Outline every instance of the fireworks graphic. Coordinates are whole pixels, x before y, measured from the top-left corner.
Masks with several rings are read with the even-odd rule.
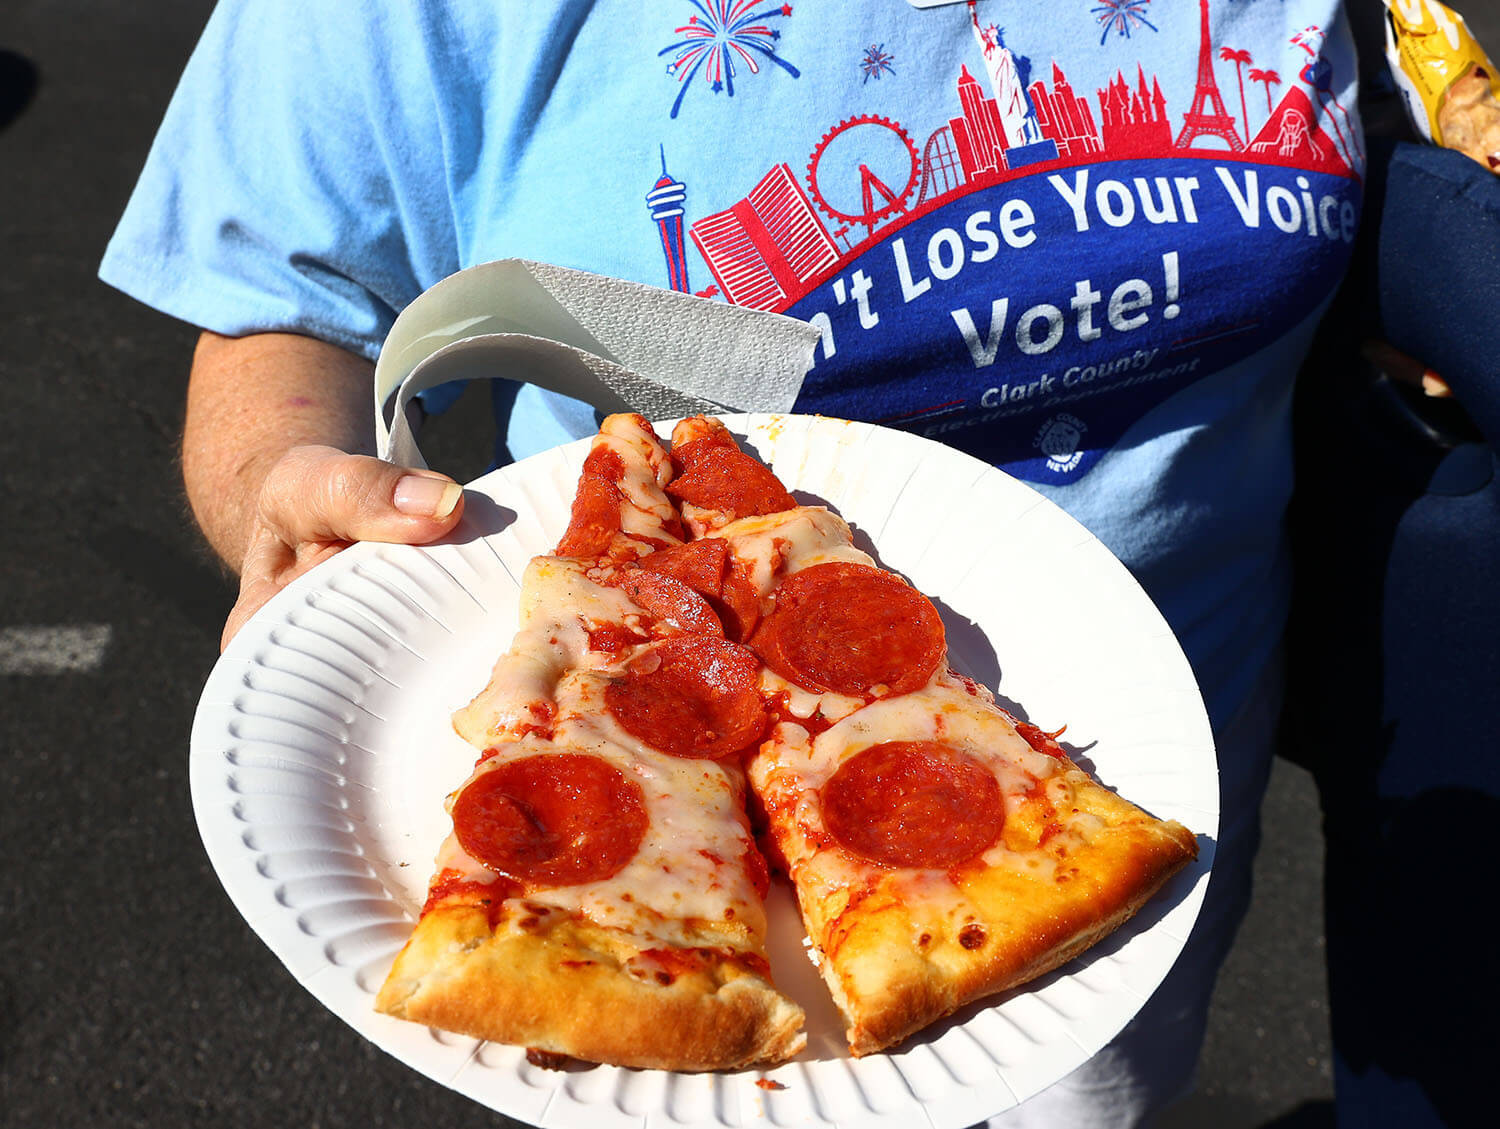
[[[866,84],[872,77],[878,80],[886,73],[894,74],[893,56],[883,51],[884,44],[867,46],[860,65]]]
[[[713,92],[735,95],[734,81],[742,64],[752,74],[761,73],[760,59],[768,60],[787,71],[794,78],[801,77],[798,69],[775,54],[775,42],[782,34],[765,21],[788,17],[793,13],[789,3],[755,9],[755,0],[689,0],[700,14],[691,16],[685,24],[674,29],[680,39],[658,52],[658,56],[672,55],[666,70],[682,87],[673,104],[670,116],[675,119],[693,78],[700,73]]]
[[[1100,41],[1101,47],[1112,30],[1122,37],[1129,38],[1132,31],[1143,26],[1155,32],[1160,30],[1144,16],[1152,0],[1102,0],[1091,10],[1104,29]]]

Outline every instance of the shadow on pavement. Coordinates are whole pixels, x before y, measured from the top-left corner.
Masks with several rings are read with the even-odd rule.
[[[86,543],[114,573],[142,586],[168,606],[175,607],[194,627],[216,640],[235,598],[238,585],[226,572],[208,562],[206,552],[198,559],[142,530],[122,525],[111,525],[93,532],[86,537]]]
[[[12,124],[29,107],[39,84],[39,73],[35,65],[28,59],[14,52],[0,49],[0,132]]]
[[[1151,1123],[1150,1129],[1297,1129],[1333,1129],[1335,1122],[1333,1101],[1329,1099],[1305,1101],[1284,1114],[1267,1120],[1256,1105],[1242,1098],[1196,1094],[1187,1097]]]
[[[1335,1124],[1334,1103],[1329,1099],[1306,1102],[1272,1121],[1265,1123],[1262,1129],[1332,1129]]]

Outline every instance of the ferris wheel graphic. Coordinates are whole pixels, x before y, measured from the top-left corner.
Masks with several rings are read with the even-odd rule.
[[[920,177],[920,161],[914,140],[900,124],[883,116],[864,114],[844,119],[824,134],[810,155],[807,172],[809,191],[816,204],[828,215],[847,224],[864,226],[870,234],[881,221],[906,209],[908,200],[917,189]]]

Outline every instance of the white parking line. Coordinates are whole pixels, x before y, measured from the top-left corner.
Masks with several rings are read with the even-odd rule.
[[[89,672],[100,666],[112,637],[112,627],[106,623],[79,625],[27,626],[0,628],[0,675],[53,675],[74,672]]]

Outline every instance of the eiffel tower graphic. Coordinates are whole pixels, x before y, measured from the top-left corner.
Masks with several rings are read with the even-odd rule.
[[[1196,89],[1191,108],[1184,116],[1184,125],[1175,142],[1176,148],[1188,148],[1200,135],[1216,135],[1227,141],[1232,152],[1240,152],[1244,146],[1235,127],[1234,118],[1227,113],[1214,75],[1209,20],[1208,0],[1200,0],[1201,24],[1200,51]]]

